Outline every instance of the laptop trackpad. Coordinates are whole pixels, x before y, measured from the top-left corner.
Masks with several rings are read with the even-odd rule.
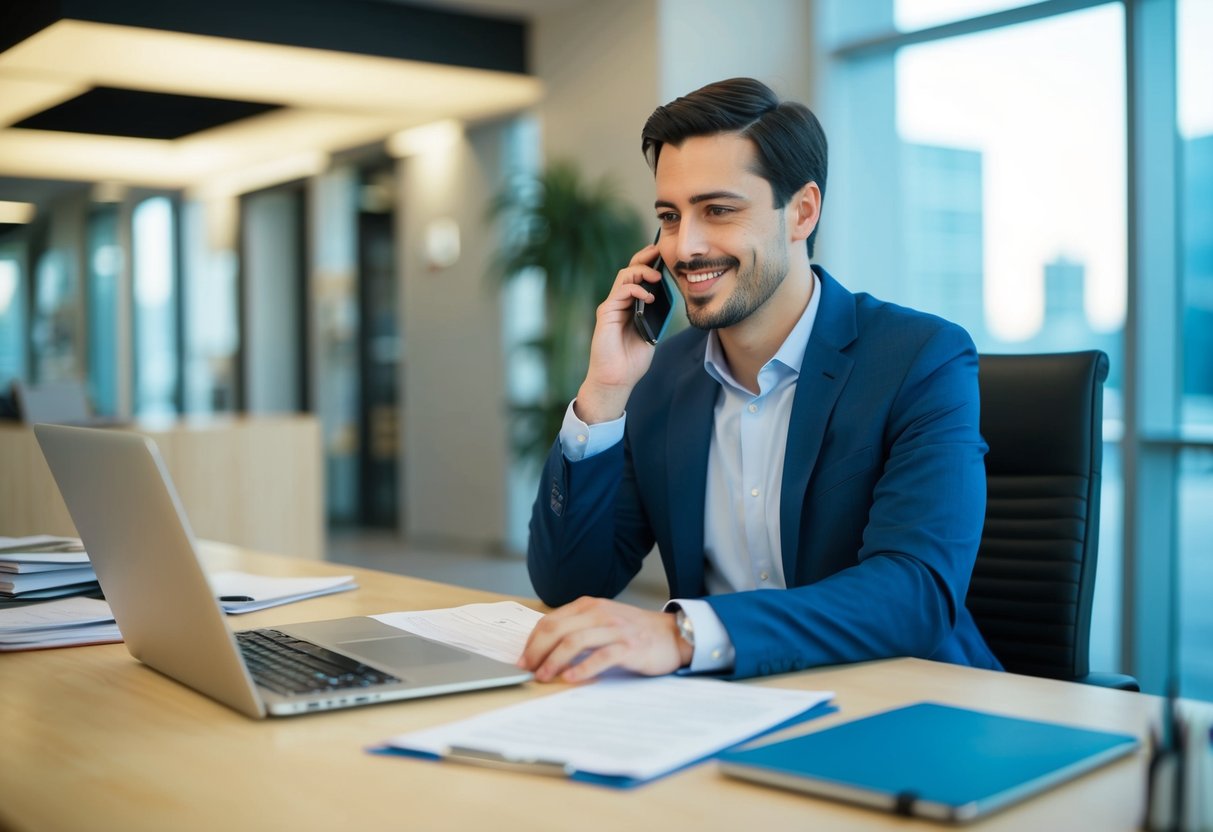
[[[401,668],[413,668],[424,665],[434,665],[467,660],[472,655],[459,650],[430,642],[422,638],[410,635],[400,635],[368,639],[351,640],[336,642],[340,651],[372,664]]]

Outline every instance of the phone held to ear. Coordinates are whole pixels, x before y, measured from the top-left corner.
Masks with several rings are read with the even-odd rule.
[[[668,324],[673,304],[672,294],[666,278],[666,270],[663,258],[659,255],[650,266],[661,273],[662,277],[657,283],[644,283],[645,287],[656,297],[653,303],[647,303],[637,297],[634,303],[634,322],[637,330],[642,338],[649,343],[655,345],[663,334]],[[656,243],[660,238],[660,229],[653,242]]]

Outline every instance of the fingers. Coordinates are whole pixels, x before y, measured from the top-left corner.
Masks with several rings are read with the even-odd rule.
[[[666,613],[650,612],[604,599],[582,598],[554,611],[539,622],[529,639],[518,665],[532,670],[539,681],[560,680],[574,682],[592,678],[613,667],[619,667],[651,675],[672,672],[682,664],[672,617]]]

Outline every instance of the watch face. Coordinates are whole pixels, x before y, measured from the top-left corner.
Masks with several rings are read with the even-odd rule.
[[[695,644],[693,626],[691,621],[683,610],[678,610],[676,614],[676,624],[681,638],[693,647]]]

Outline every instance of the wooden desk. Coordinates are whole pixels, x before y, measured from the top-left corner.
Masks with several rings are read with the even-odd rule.
[[[504,830],[635,830],[665,828],[705,830],[802,829],[945,828],[726,779],[707,763],[627,793],[540,776],[366,754],[364,748],[390,736],[555,692],[562,686],[539,684],[269,721],[252,721],[155,673],[131,659],[122,644],[0,655],[0,828],[7,830],[311,830],[315,829]],[[909,702],[927,699],[1144,735],[1159,702],[1153,697],[908,659],[900,659],[768,678],[758,684],[835,690],[839,713],[787,731],[789,735]],[[368,571],[211,546],[207,557],[214,568],[240,568],[271,574],[357,574],[361,590],[232,618],[236,628],[492,600],[487,593]],[[1145,754],[1140,752],[976,825],[981,830],[1134,829],[1142,812]]]
[[[152,437],[157,443],[197,536],[243,546],[285,552],[312,560],[325,557],[323,467],[319,424],[313,416],[299,415],[233,417],[218,416],[132,424],[130,429]],[[78,536],[31,428],[21,424],[0,424],[0,535],[52,534]]]

